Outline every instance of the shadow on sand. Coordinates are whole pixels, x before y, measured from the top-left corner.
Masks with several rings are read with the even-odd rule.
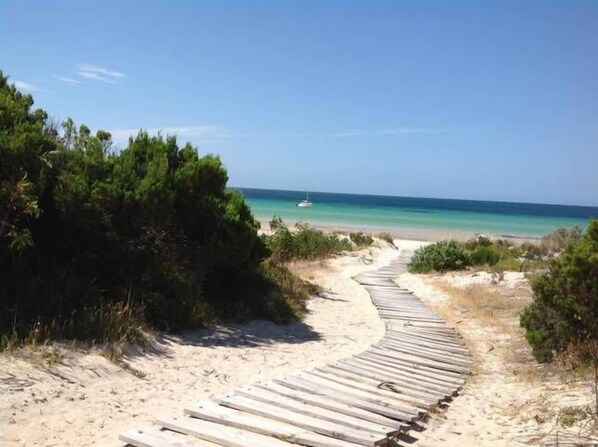
[[[321,335],[310,326],[301,321],[288,324],[278,324],[264,320],[255,320],[242,324],[219,325],[215,327],[182,332],[177,334],[157,334],[148,347],[130,346],[126,353],[127,356],[145,355],[168,356],[172,345],[184,345],[211,348],[223,347],[244,348],[261,347],[280,343],[295,344],[318,341],[322,339]]]

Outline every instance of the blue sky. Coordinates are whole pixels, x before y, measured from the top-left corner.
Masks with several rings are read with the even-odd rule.
[[[118,142],[138,128],[174,133],[198,146],[201,153],[220,153],[234,186],[436,197],[598,205],[598,2],[594,1],[282,1],[57,1],[0,0],[0,67],[20,88],[32,92],[38,105],[60,121],[70,116],[77,122],[112,131]]]

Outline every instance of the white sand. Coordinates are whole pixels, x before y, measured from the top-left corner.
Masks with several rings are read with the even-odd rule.
[[[309,312],[304,322],[290,325],[277,325],[264,321],[207,331],[195,332],[183,337],[172,337],[161,340],[162,353],[147,353],[125,359],[128,363],[147,374],[145,379],[140,379],[123,370],[96,353],[70,352],[62,364],[50,367],[44,364],[39,354],[22,352],[15,356],[0,354],[0,446],[56,446],[121,445],[116,438],[121,431],[148,423],[158,416],[181,415],[184,407],[214,394],[317,364],[321,364],[359,352],[383,336],[384,329],[366,290],[349,278],[363,271],[387,264],[398,252],[388,247],[373,248],[329,261],[325,266],[315,265],[302,267],[302,273],[329,290],[326,298],[316,298],[309,302]]]

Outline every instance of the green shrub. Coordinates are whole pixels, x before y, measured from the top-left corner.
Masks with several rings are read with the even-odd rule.
[[[585,234],[577,243],[572,243],[566,246],[562,255],[553,261],[547,273],[537,277],[533,284],[534,300],[522,313],[520,323],[526,330],[526,338],[531,345],[536,359],[543,362],[552,360],[555,353],[560,352],[577,343],[598,342],[598,220],[594,219],[590,222]]]
[[[477,234],[474,238],[470,239],[463,244],[464,248],[470,250],[474,250],[479,247],[487,247],[493,245],[492,240],[487,236],[483,234]]]
[[[385,241],[390,244],[394,246],[394,239],[391,233],[387,232],[381,232],[374,234],[374,236],[380,239]]]
[[[282,263],[297,259],[312,260],[325,258],[332,254],[347,250],[351,250],[352,246],[348,239],[342,238],[335,234],[328,234],[320,230],[311,228],[309,225],[302,223],[297,223],[295,227],[295,231],[291,231],[283,222],[279,217],[274,217],[269,224],[273,234],[263,236],[266,245],[270,252],[271,259],[275,262]]]
[[[560,227],[552,233],[544,236],[540,241],[539,247],[542,253],[546,255],[549,255],[557,253],[563,250],[568,245],[577,243],[582,239],[583,233],[582,229],[578,226],[574,226],[570,228]]]
[[[499,261],[501,256],[499,252],[495,249],[489,246],[480,245],[471,254],[472,264],[477,265],[485,265],[492,266],[496,265]]]
[[[413,273],[442,272],[454,270],[463,270],[472,264],[471,256],[467,253],[459,243],[455,241],[442,241],[421,248],[416,251],[408,266],[409,271]]]
[[[349,235],[350,240],[358,247],[366,247],[372,245],[374,240],[373,239],[370,235],[364,233],[359,231],[360,232],[351,232]]]
[[[143,132],[130,139],[128,146],[118,153],[110,152],[111,140],[109,132],[98,131],[94,136],[84,124],[77,128],[71,118],[64,122],[61,136],[42,110],[32,110],[33,98],[22,94],[0,73],[0,272],[0,338],[5,346],[19,340],[62,337],[104,341],[139,338],[139,327],[172,331],[197,327],[212,318],[247,318],[262,317],[283,321],[299,316],[305,296],[290,272],[264,264],[268,254],[264,241],[257,234],[258,225],[240,193],[226,189],[228,177],[219,157],[211,155],[200,156],[190,144],[180,147],[174,137],[151,136]],[[299,231],[302,238],[310,234]]]

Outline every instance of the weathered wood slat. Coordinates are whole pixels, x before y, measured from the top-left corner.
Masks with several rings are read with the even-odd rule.
[[[360,376],[367,379],[377,381],[378,384],[391,381],[396,383],[397,392],[395,393],[399,399],[421,408],[430,408],[439,400],[443,398],[441,393],[434,393],[422,392],[422,387],[415,387],[405,383],[397,374],[379,369],[369,367],[368,365],[359,363],[350,359],[337,362],[330,367],[341,370],[352,375],[355,380]]]
[[[417,379],[426,384],[428,383],[435,384],[446,387],[449,389],[459,388],[463,383],[463,379],[455,379],[437,374],[431,373],[414,372],[414,370],[397,362],[393,362],[387,358],[383,357],[372,351],[367,351],[355,357],[376,361],[383,365],[390,367],[394,370],[409,377],[417,378]]]
[[[272,382],[259,382],[254,386],[271,392],[319,407],[357,418],[387,426],[394,427],[404,432],[409,427],[405,423],[368,411],[342,403],[340,403],[329,397],[317,395],[292,389]],[[417,416],[413,413],[413,417]]]
[[[423,406],[419,406],[400,394],[378,387],[383,381],[371,378],[361,375],[352,374],[341,369],[332,368],[330,364],[329,366],[315,369],[306,373],[320,377],[365,393],[370,396],[374,396],[392,402],[406,413],[412,414],[414,416],[422,416],[426,411]]]
[[[352,447],[357,445],[355,444],[331,437],[324,436],[299,427],[259,416],[253,414],[224,407],[211,402],[205,402],[186,409],[185,412],[196,418],[222,425],[222,429],[225,430],[229,427],[261,435],[265,435],[277,439],[293,444],[299,444],[314,447]],[[247,446],[254,445],[248,443]]]
[[[425,405],[434,399],[426,395],[420,394],[416,391],[402,385],[399,386],[404,393],[399,396],[403,402],[396,402],[386,397],[382,397],[369,391],[363,391],[356,387],[336,382],[330,378],[322,378],[308,372],[305,372],[300,375],[295,376],[319,386],[330,388],[339,392],[345,393],[368,401],[386,406],[390,406],[402,411],[404,407],[404,402],[409,402],[418,405]],[[382,381],[389,379],[389,376],[382,374]]]
[[[269,447],[289,447],[287,443],[283,440],[264,435],[260,435],[249,431],[227,427],[220,424],[189,417],[170,417],[156,420],[156,423],[171,430],[186,434],[193,437],[229,447],[248,447],[252,446]]]
[[[424,359],[428,359],[435,362],[450,365],[456,371],[466,373],[471,366],[471,362],[468,360],[458,359],[448,355],[437,354],[428,352],[422,349],[417,349],[403,344],[388,340],[386,340],[381,343],[387,348]]]
[[[377,346],[372,346],[365,352],[381,356],[392,361],[396,366],[400,365],[418,373],[418,374],[427,375],[431,377],[440,377],[457,381],[462,380],[462,374],[460,373],[443,369],[439,369],[433,366],[429,366],[413,362],[406,356],[398,357],[388,350]]]
[[[325,421],[269,404],[250,399],[244,396],[232,394],[234,395],[217,396],[212,399],[222,405],[276,421],[296,426],[329,437],[346,441],[365,446],[373,447],[387,444],[387,434],[382,432],[372,433],[371,431],[357,430],[344,426],[338,424]]]
[[[428,358],[428,357],[413,351],[390,344],[385,341],[383,341],[377,346],[382,350],[394,353],[400,353],[401,358],[417,364],[461,374],[465,374],[469,373],[469,367],[466,365],[459,365],[443,360],[445,359]]]
[[[357,362],[362,362],[370,368],[379,371],[392,374],[403,382],[407,386],[413,385],[417,389],[421,389],[429,391],[432,390],[436,393],[451,395],[455,392],[455,387],[421,376],[408,373],[396,368],[392,364],[385,363],[381,360],[370,356],[359,355],[352,358]]]
[[[186,436],[181,436],[180,434],[166,430],[161,430],[161,427],[149,426],[136,429],[129,430],[119,435],[119,439],[131,446],[138,447],[218,447],[218,445],[207,441],[199,440],[194,440]]]
[[[426,340],[416,336],[412,336],[408,334],[394,335],[395,334],[385,337],[389,340],[393,340],[400,341],[423,347],[426,347],[444,351],[444,352],[460,354],[470,358],[469,353],[466,349],[462,348],[457,345],[449,344],[445,344],[437,342],[427,341]]]
[[[283,378],[273,380],[277,383],[294,389],[332,398],[338,402],[342,403],[401,421],[412,422],[416,419],[413,415],[405,413],[395,408],[388,408],[388,406],[383,405],[366,400],[361,399],[330,389],[325,389],[311,383],[292,378]]]
[[[338,412],[325,409],[297,400],[284,397],[276,393],[255,387],[247,387],[236,390],[235,393],[266,403],[271,404],[289,410],[325,421],[331,422],[346,426],[353,429],[360,430],[369,431],[373,433],[383,433],[387,436],[391,436],[402,432],[399,428],[382,425],[342,414]]]

